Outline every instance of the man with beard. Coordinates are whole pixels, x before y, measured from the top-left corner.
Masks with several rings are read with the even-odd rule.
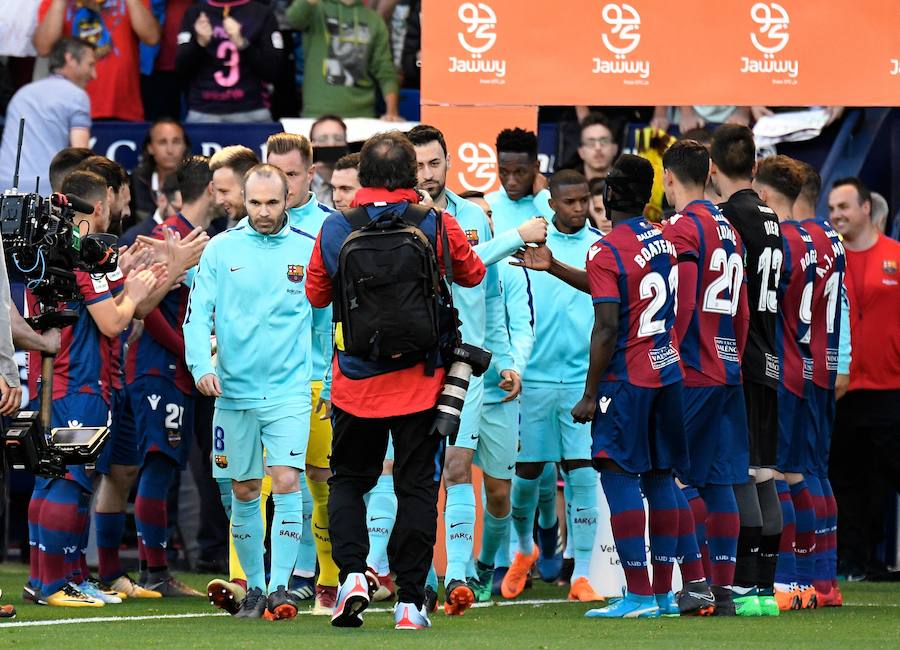
[[[242,178],[247,171],[259,163],[259,159],[249,148],[239,145],[224,147],[209,159],[209,167],[213,174],[212,179],[215,205],[219,212],[218,217],[213,225],[216,233],[221,232],[236,225],[246,214],[241,187]]]

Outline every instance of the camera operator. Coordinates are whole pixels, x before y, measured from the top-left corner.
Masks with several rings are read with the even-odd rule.
[[[442,366],[429,367],[430,354],[384,358],[374,349],[366,356],[346,352],[355,320],[342,312],[337,329],[332,393],[333,425],[329,511],[333,556],[339,568],[341,580],[332,625],[357,627],[363,623],[359,614],[369,603],[365,574],[368,542],[363,495],[377,483],[391,431],[395,450],[394,480],[398,503],[398,516],[389,547],[390,567],[396,572],[399,591],[395,619],[399,627],[428,627],[424,587],[436,537],[437,500],[444,440],[438,435],[428,435],[435,423],[437,401],[446,375]],[[361,187],[351,205],[363,208],[329,216],[323,226],[308,268],[307,293],[314,307],[324,307],[332,302],[344,312],[344,286],[334,287],[341,250],[350,235],[358,242],[364,230],[412,212],[421,197],[416,191],[416,152],[407,137],[391,131],[368,139],[361,152],[359,179]],[[461,286],[477,286],[486,271],[454,218],[430,209],[417,223],[438,259],[436,273],[445,274]],[[372,316],[381,323],[380,336],[386,345],[395,331],[408,329],[411,310],[421,313],[418,304],[411,304],[409,310],[388,309],[386,305]],[[396,277],[396,285],[416,284],[410,277]],[[353,227],[366,219],[370,221],[363,227]],[[446,337],[450,332],[437,330]],[[378,310],[378,304],[366,306]]]
[[[79,316],[74,325],[62,329],[59,355],[54,359],[51,422],[51,427],[100,426],[108,424],[109,406],[104,399],[103,370],[104,337],[117,337],[131,322],[138,304],[153,290],[160,279],[161,270],[145,269],[129,274],[120,298],[113,298],[106,276],[75,270],[74,275],[82,300],[67,304]],[[78,568],[90,497],[93,490],[92,472],[84,466],[69,466],[65,478],[37,477],[29,514],[38,538],[29,541],[41,551],[25,589],[27,599],[53,606],[98,607],[105,603],[98,597],[89,596],[69,582],[79,584],[86,577]],[[62,192],[80,197],[95,208],[90,214],[76,212],[74,220],[82,235],[105,232],[109,222],[108,184],[101,176],[80,169],[68,175],[61,186]],[[32,387],[37,395],[41,361],[38,355],[30,354],[29,375]],[[41,305],[32,293],[28,292],[29,312],[33,315],[56,305]]]

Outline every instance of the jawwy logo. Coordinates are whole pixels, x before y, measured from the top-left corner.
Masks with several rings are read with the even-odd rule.
[[[458,172],[458,179],[461,185],[470,191],[486,192],[494,187],[497,181],[497,163],[494,151],[491,147],[482,142],[475,143],[465,142],[460,145],[458,151],[458,158],[462,164],[466,166],[464,171]]]
[[[625,3],[609,3],[602,8],[602,18],[611,28],[608,33],[602,33],[602,43],[613,56],[612,61],[594,56],[592,72],[598,74],[629,75],[622,81],[627,85],[647,85],[650,72],[650,62],[646,60],[627,59],[627,56],[637,48],[642,37],[639,32],[641,21],[639,12],[632,5]]]
[[[450,57],[449,72],[490,74],[494,76],[480,79],[479,83],[490,84],[505,84],[506,60],[500,59],[486,59],[482,56],[495,45],[497,38],[496,30],[497,20],[495,11],[487,4],[466,2],[459,6],[458,17],[465,29],[457,33],[458,41],[468,54],[468,58]]]
[[[783,85],[795,85],[799,70],[798,60],[776,59],[775,55],[780,52],[787,46],[790,36],[787,30],[790,23],[789,13],[781,4],[774,2],[767,3],[757,2],[750,8],[750,18],[760,27],[750,34],[751,43],[763,56],[762,60],[749,57],[741,57],[742,65],[740,72],[758,74],[786,74],[788,78],[772,79],[773,83]]]

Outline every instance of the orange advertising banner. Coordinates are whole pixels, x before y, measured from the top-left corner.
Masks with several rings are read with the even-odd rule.
[[[437,106],[423,105],[421,109],[421,122],[437,127],[443,132],[447,144],[450,161],[447,184],[451,190],[459,192],[470,190],[474,191],[489,192],[499,188],[495,144],[498,133],[503,129],[519,127],[537,132],[537,106],[490,106],[482,107],[460,106]]]
[[[534,0],[423,0],[422,104],[493,105],[802,105],[900,106],[900,2],[888,0],[799,0],[710,2],[706,0],[633,0],[612,3],[604,0],[565,0],[560,3]]]

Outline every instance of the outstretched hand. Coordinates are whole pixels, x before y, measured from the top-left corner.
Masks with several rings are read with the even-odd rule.
[[[533,270],[540,271],[546,271],[550,269],[553,259],[552,251],[545,245],[541,245],[534,247],[525,247],[512,254],[519,261],[511,262],[511,264]]]

